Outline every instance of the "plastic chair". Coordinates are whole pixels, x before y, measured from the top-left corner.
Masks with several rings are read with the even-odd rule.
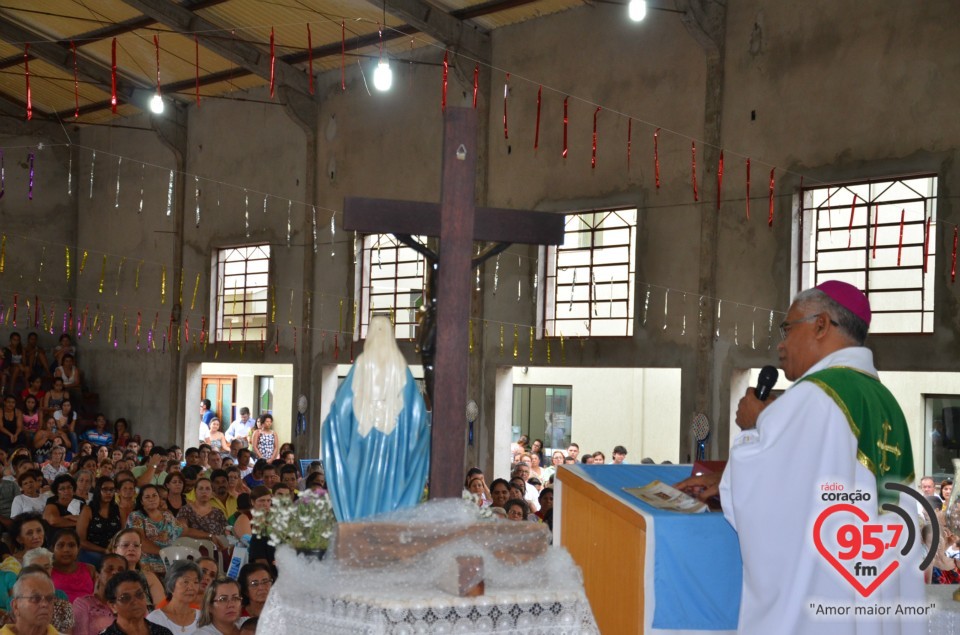
[[[160,556],[166,568],[170,568],[173,562],[180,560],[189,560],[196,561],[201,557],[201,553],[196,549],[184,546],[171,545],[160,549]]]
[[[181,536],[172,544],[175,546],[183,546],[197,551],[202,555],[210,557],[217,558],[218,550],[216,544],[209,540],[204,540]]]

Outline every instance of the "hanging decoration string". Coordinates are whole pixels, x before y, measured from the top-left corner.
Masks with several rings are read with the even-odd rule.
[[[117,40],[115,37],[112,39],[111,50],[111,110],[113,114],[117,114],[117,56],[116,52],[117,46]]]
[[[536,119],[535,128],[534,149],[535,153],[538,150],[541,114],[542,86],[541,84],[538,88],[537,97]]]
[[[156,59],[156,77],[157,91],[156,93],[158,97],[161,96],[160,62],[160,57],[159,36],[155,34],[153,37],[155,47]]]
[[[444,52],[443,64],[442,85],[441,112],[445,113],[447,99],[448,77],[448,71],[449,67],[448,58],[448,52],[446,49]]]
[[[199,56],[199,45],[198,36],[194,34],[195,46],[195,98],[197,107],[199,108],[201,104],[200,91]],[[139,316],[138,319],[138,325],[137,330],[139,336]]]
[[[503,94],[503,116],[504,138],[508,140],[508,124],[507,101],[509,90],[510,73],[506,73]]]
[[[309,94],[314,96],[315,92],[314,80],[313,63],[313,58],[312,35],[310,25],[311,24],[307,23],[308,56],[308,78]]]
[[[29,59],[29,48],[30,44],[26,43],[24,46],[24,60],[26,89],[26,118],[28,121],[32,120],[32,96],[30,82]]]
[[[566,159],[568,155],[568,103],[569,97],[565,97],[563,103],[563,135],[562,154],[562,158]]]
[[[626,154],[627,166],[628,172],[630,168],[631,157],[632,135],[632,118],[628,117],[627,138],[627,149]]]
[[[34,186],[35,178],[34,165],[35,157],[34,153],[29,153],[28,156],[29,178],[28,183],[28,200],[33,200]]]
[[[691,141],[691,162],[692,184],[693,194],[695,203],[699,201],[698,187],[696,169],[696,148],[695,141]]]
[[[928,214],[926,219],[924,235],[923,252],[923,257],[922,270],[923,274],[926,274],[928,269],[929,243],[931,231],[932,215]]]
[[[591,169],[596,169],[597,137],[597,125],[598,115],[601,110],[601,107],[597,106],[594,112],[593,121],[592,148]]]
[[[953,232],[952,254],[951,259],[951,282],[955,282],[956,278],[956,269],[958,246],[958,228],[959,227],[955,226]]]
[[[75,42],[72,39],[70,43],[73,58],[73,62],[75,97],[75,119],[79,118],[79,91],[78,87],[79,83],[78,78],[78,68],[77,51]]]
[[[654,156],[655,178],[655,187],[658,192],[661,186],[659,154],[659,136],[661,129],[657,127],[653,134],[654,148]]]
[[[857,198],[858,198],[856,193],[854,193],[852,199],[851,207],[849,216],[848,227],[848,240],[847,249],[850,249],[852,244],[852,227],[853,227]]]
[[[723,175],[724,169],[724,154],[721,148],[718,161],[717,178],[717,212],[719,213],[721,208]]]
[[[341,25],[341,91],[345,91],[345,21],[341,20]]]
[[[474,69],[473,80],[473,99],[472,101],[473,109],[477,109],[477,102],[479,83],[479,64],[476,64]]]
[[[749,221],[750,219],[750,182],[751,178],[750,174],[751,168],[751,162],[750,158],[746,158],[746,187],[745,194],[746,216],[746,220]]]
[[[902,208],[899,229],[899,236],[897,256],[897,266],[901,266],[901,260],[903,244],[904,229],[905,219],[905,210]]]
[[[774,218],[774,201],[775,179],[775,167],[770,170],[769,185],[769,200],[768,223],[768,227],[772,227]]]

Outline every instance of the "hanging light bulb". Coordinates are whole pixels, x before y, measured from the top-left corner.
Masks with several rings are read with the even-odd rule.
[[[160,94],[156,92],[150,100],[149,106],[152,113],[157,114],[162,114],[164,111],[164,103],[162,98]]]
[[[387,60],[381,59],[378,63],[373,75],[373,83],[375,88],[380,91],[388,91],[392,85],[392,71]]]
[[[630,0],[628,6],[628,13],[629,17],[632,21],[639,22],[645,18],[647,11],[646,0]]]

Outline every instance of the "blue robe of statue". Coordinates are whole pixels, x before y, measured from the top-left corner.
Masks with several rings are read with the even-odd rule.
[[[354,412],[353,380],[355,367],[350,372],[337,391],[331,410],[323,425],[322,434],[324,467],[331,501],[338,520],[346,522],[415,505],[421,500],[429,470],[430,446],[430,420],[423,398],[409,369],[405,370],[407,380],[403,390],[403,406],[395,427],[389,435],[373,428],[365,437],[360,434]]]

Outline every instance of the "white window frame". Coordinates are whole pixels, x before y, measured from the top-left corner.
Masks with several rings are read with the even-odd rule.
[[[213,326],[210,337],[214,341],[263,341],[267,339],[267,332],[270,322],[270,299],[271,249],[268,243],[218,248],[213,255],[214,287]],[[228,316],[235,316],[231,321],[232,327],[224,324]],[[243,263],[243,272],[238,271],[238,263]],[[265,263],[265,267],[259,264],[250,267],[252,263]]]
[[[426,258],[415,250],[401,243],[392,234],[368,234],[359,241],[362,256],[357,259],[356,281],[356,296],[359,302],[353,317],[355,340],[365,339],[371,318],[375,314],[388,314],[394,324],[395,336],[399,339],[415,339],[419,328],[417,320],[426,284]],[[384,267],[393,269],[393,275],[377,275]],[[414,236],[414,240],[426,245],[426,238]],[[413,284],[419,280],[419,288]]]

